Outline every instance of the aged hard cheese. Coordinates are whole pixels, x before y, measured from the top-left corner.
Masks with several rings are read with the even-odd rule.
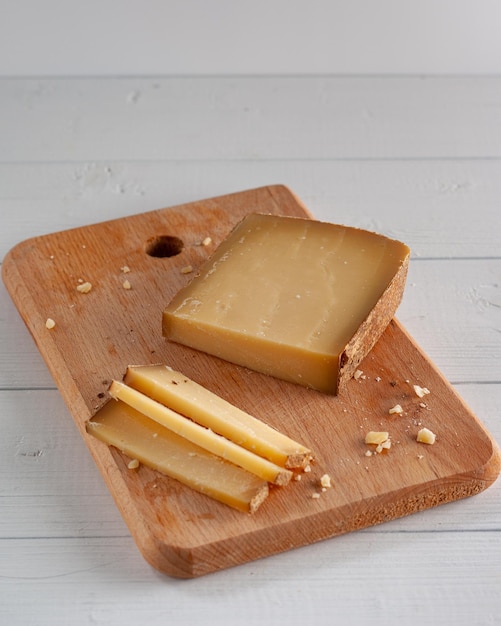
[[[409,259],[409,249],[405,244],[368,231],[306,219],[271,215],[251,214],[242,220],[223,242],[191,282],[179,291],[163,312],[163,333],[166,338],[269,375],[333,394],[350,378],[390,322],[402,298]]]
[[[198,491],[239,510],[254,513],[267,496],[269,491],[267,482],[233,464],[223,460],[153,421],[123,402],[111,400],[101,408],[95,416],[86,423],[87,432],[107,444],[115,447],[130,457],[151,468],[169,476]]]
[[[112,398],[124,402],[149,418],[206,450],[223,458],[271,483],[284,486],[289,482],[292,476],[292,472],[269,461],[227,439],[156,401],[137,390],[119,381],[113,381],[108,391]]]
[[[124,382],[131,387],[219,434],[239,445],[283,467],[290,468],[304,467],[310,462],[311,451],[306,447],[228,402],[218,395],[191,380],[181,373],[163,365],[153,365],[149,366],[129,366],[124,377]]]

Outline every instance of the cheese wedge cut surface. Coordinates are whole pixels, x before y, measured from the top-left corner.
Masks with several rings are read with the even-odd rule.
[[[162,334],[168,339],[263,373],[334,395],[353,375],[359,363],[367,354],[390,322],[400,302],[404,290],[410,251],[405,244],[368,231],[308,219],[251,213],[242,220],[221,244],[189,284],[180,290],[163,311]]]
[[[87,432],[108,445],[114,446],[128,456],[151,468],[171,477],[193,489],[234,508],[245,512],[254,513],[269,494],[268,483],[252,474],[212,454],[156,423],[123,402],[110,400],[86,424]]]
[[[124,382],[131,387],[221,435],[241,446],[283,467],[292,469],[306,466],[311,461],[311,451],[304,446],[228,402],[221,397],[176,371],[165,365],[152,365],[150,366],[129,366],[124,377]]]
[[[200,425],[123,383],[118,381],[113,381],[110,386],[109,393],[112,398],[124,402],[154,421],[189,441],[271,483],[282,486],[286,485],[292,477],[292,472],[267,460]]]

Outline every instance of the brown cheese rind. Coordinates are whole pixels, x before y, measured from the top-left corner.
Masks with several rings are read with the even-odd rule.
[[[408,255],[376,304],[347,345],[341,357],[337,383],[333,389],[333,393],[337,394],[353,376],[362,360],[368,355],[393,318],[396,311],[402,299],[406,281],[409,263]]]

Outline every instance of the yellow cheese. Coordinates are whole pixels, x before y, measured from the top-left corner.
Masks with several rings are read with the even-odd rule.
[[[86,423],[87,432],[109,445],[116,447],[130,457],[151,468],[169,476],[198,491],[241,511],[255,512],[268,495],[268,483],[252,474],[210,453],[158,424],[124,403],[112,400],[103,406],[93,418]]]
[[[432,431],[427,428],[424,428],[420,429],[417,435],[417,441],[423,443],[431,445],[435,444],[436,436]]]
[[[152,366],[129,366],[124,378],[126,384],[179,413],[216,432],[230,440],[279,465],[288,468],[303,467],[310,461],[311,451],[304,446],[233,405],[204,387],[189,379],[181,373],[173,370],[165,365],[154,365]]]
[[[381,444],[387,441],[389,437],[389,433],[385,431],[369,431],[365,437],[365,444]]]
[[[223,242],[191,282],[179,291],[163,312],[163,335],[169,339],[264,373],[328,393],[335,393],[348,380],[390,322],[401,299],[405,283],[410,251],[405,244],[368,231],[306,219],[270,215],[252,214],[243,219]]]
[[[220,457],[235,464],[269,482],[279,485],[286,485],[292,476],[292,472],[277,465],[238,445],[209,429],[202,426],[121,382],[113,381],[109,389],[110,397],[124,402],[149,418],[199,446]]]

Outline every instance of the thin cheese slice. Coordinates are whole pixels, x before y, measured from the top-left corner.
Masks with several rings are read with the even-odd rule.
[[[114,446],[128,456],[151,468],[171,477],[192,488],[240,511],[254,513],[266,498],[269,491],[267,482],[244,470],[208,452],[153,421],[123,402],[111,400],[101,408],[95,416],[86,423],[87,432],[108,445]]]
[[[179,291],[163,312],[162,332],[166,338],[255,370],[334,395],[353,375],[359,363],[367,354],[390,322],[401,299],[405,283],[410,251],[405,244],[368,231],[306,219],[272,215],[250,214],[240,222],[191,281]]]
[[[268,482],[283,486],[289,482],[292,476],[292,472],[275,464],[240,446],[207,428],[202,426],[123,383],[118,381],[113,381],[110,386],[109,393],[112,398],[123,401],[156,422],[212,453],[243,468]]]
[[[129,366],[124,377],[124,382],[135,389],[221,435],[282,467],[293,468],[303,467],[308,464],[311,458],[311,451],[304,446],[228,402],[221,397],[176,371],[165,365],[152,365],[150,366]]]

